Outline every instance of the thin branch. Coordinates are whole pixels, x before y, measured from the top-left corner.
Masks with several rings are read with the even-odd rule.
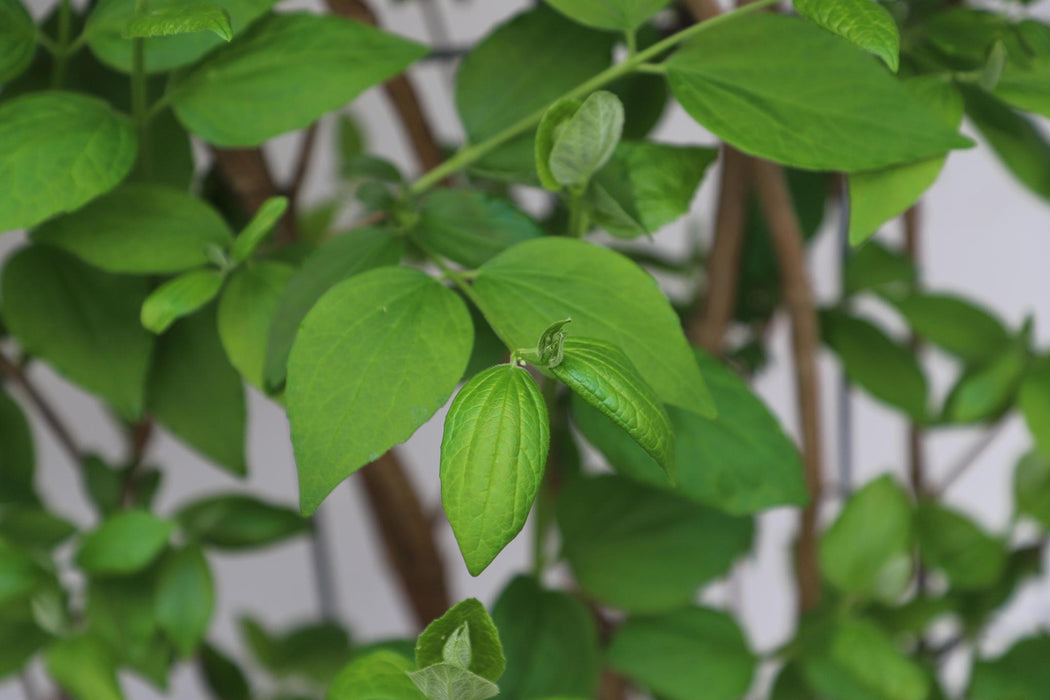
[[[71,460],[77,465],[81,465],[82,453],[71,433],[45,398],[28,379],[22,367],[21,367],[0,352],[0,372],[18,385],[46,422]]]
[[[909,478],[913,492],[918,498],[926,494],[926,474],[925,457],[923,449],[923,431],[917,423],[910,420],[908,430]],[[910,260],[917,264],[920,258],[921,228],[920,205],[916,204],[905,212],[903,219],[905,249]],[[912,352],[918,355],[922,349],[922,339],[912,330],[908,342]]]
[[[954,461],[943,481],[938,485],[928,491],[929,495],[936,498],[940,497],[972,466],[999,435],[1007,423],[1006,418],[1001,418],[988,429]]]
[[[290,204],[289,208],[294,209],[298,203],[298,199],[308,174],[314,151],[318,127],[318,123],[314,122],[306,130],[299,148],[298,156],[292,177],[286,190]]]
[[[134,425],[131,430],[130,439],[130,452],[128,461],[125,469],[121,486],[120,502],[123,507],[128,508],[134,503],[139,479],[140,469],[153,432],[154,425],[151,419],[145,418]]]
[[[802,611],[812,610],[820,600],[821,581],[817,563],[818,536],[817,531],[818,508],[821,501],[823,476],[820,435],[820,401],[816,360],[819,349],[819,325],[807,273],[803,237],[784,173],[780,167],[770,162],[756,160],[754,164],[755,184],[779,263],[786,306],[792,325],[792,339],[802,437],[802,452],[811,501],[803,513],[796,562],[799,585],[799,604]]]
[[[852,385],[844,367],[840,367],[838,381],[838,477],[844,491],[849,492],[853,486],[854,458]],[[840,174],[835,180],[837,184],[836,192],[838,203],[838,228],[840,284],[841,293],[844,300],[847,281],[846,276],[850,254],[849,230],[851,205],[847,180],[845,175]]]

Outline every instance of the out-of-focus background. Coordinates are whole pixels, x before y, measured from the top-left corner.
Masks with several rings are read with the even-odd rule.
[[[953,152],[941,177],[922,203],[922,276],[928,289],[960,292],[990,307],[1015,328],[1033,314],[1038,342],[1050,343],[1050,206],[1016,184],[985,148]],[[410,635],[414,628],[379,548],[357,481],[352,477],[328,498],[320,512],[338,582],[338,612],[358,640]],[[218,490],[245,491],[294,506],[298,502],[295,470],[284,410],[253,390],[249,402],[249,477],[241,482],[218,470],[162,432],[152,443],[146,460],[163,466],[165,477],[157,508],[168,513],[190,498]],[[219,600],[210,636],[230,651],[241,649],[235,620],[246,611],[277,628],[320,614],[309,543],[301,538],[261,553],[213,557]],[[767,651],[788,639],[793,623],[795,593],[789,569],[796,514],[784,508],[761,516],[755,553],[737,566],[730,583],[704,592],[705,601],[734,608],[754,648]],[[821,364],[827,480],[838,489],[848,489],[887,471],[904,476],[906,425],[859,392],[852,396],[852,481],[846,484],[841,472],[839,368],[826,353]],[[439,507],[438,450],[444,413],[440,412],[405,445],[403,457],[436,519],[439,544],[448,561],[454,599],[476,596],[488,604],[511,576],[526,568],[530,545],[528,528],[479,578],[469,577]],[[467,46],[527,5],[526,0],[371,0],[384,28],[444,50]],[[994,533],[1005,533],[1010,515],[1012,465],[1031,442],[1021,418],[1014,417],[1004,426],[971,469],[951,487],[947,498]],[[100,455],[119,458],[123,442],[97,402],[38,364],[32,377],[70,423],[79,442]],[[41,489],[58,512],[82,523],[93,518],[71,464],[47,431],[35,423]],[[363,127],[370,149],[413,173],[416,165],[382,91],[373,88],[347,109]],[[451,99],[456,61],[427,61],[410,71],[442,142],[458,143],[463,134]],[[1050,580],[1029,582],[982,642],[989,651],[999,650],[1015,638],[1036,629],[1050,629]],[[753,385],[793,435],[797,433],[787,325],[779,317],[771,332],[773,362]],[[820,299],[834,299],[838,291],[840,249],[836,212],[829,210],[824,229],[809,253],[811,275]],[[718,173],[710,172],[690,215],[658,234],[653,245],[665,250],[684,250],[696,234],[708,239]],[[931,479],[938,483],[979,435],[978,430],[959,429],[938,433],[925,444]],[[336,193],[333,120],[323,122],[314,167],[306,183],[305,202],[318,201]],[[669,109],[652,137],[669,142],[710,144],[715,140],[675,105]],[[288,174],[299,135],[289,135],[266,145],[277,174]],[[935,393],[946,392],[952,375],[947,360],[930,351],[925,355]],[[202,697],[194,670],[186,668],[175,677],[170,697],[188,700]],[[24,243],[21,233],[0,237],[0,259]],[[126,687],[134,698],[157,698],[153,689],[132,679]],[[0,700],[22,697],[17,682],[0,687]],[[49,0],[29,0],[37,17],[51,11]],[[839,506],[833,496],[826,501],[822,519],[831,520]],[[961,683],[962,657],[949,660],[949,672]],[[880,236],[895,243],[900,233],[892,224]],[[309,8],[313,5],[296,1],[280,7]],[[1050,20],[1050,7],[1042,5],[1041,16]]]

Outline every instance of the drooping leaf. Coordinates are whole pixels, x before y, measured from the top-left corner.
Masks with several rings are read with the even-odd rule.
[[[159,518],[142,510],[126,510],[109,517],[99,526],[84,537],[76,557],[76,564],[85,571],[95,576],[120,576],[140,571],[156,559],[164,549],[175,526],[174,522]]]
[[[895,73],[899,67],[900,36],[895,20],[884,6],[871,0],[794,0],[794,7],[801,15],[811,20],[821,27],[842,37],[861,48],[879,57]]]
[[[310,524],[292,509],[242,495],[226,495],[220,494],[191,503],[180,511],[177,517],[187,536],[207,546],[228,550],[250,549],[271,545],[310,530]]]
[[[231,363],[249,383],[261,388],[263,384],[263,375],[267,340],[270,336],[272,319],[290,280],[296,272],[290,265],[269,261],[261,261],[251,266],[242,268],[233,274],[223,290],[218,306],[218,331],[224,348]]]
[[[418,638],[415,649],[416,666],[422,668],[447,661],[445,651],[449,640],[466,624],[470,643],[470,661],[467,669],[479,676],[493,682],[498,681],[504,672],[506,665],[499,633],[491,617],[479,601],[472,598],[458,603],[441,617],[430,624]]]
[[[4,268],[0,306],[4,322],[26,351],[44,359],[66,377],[109,402],[121,416],[133,421],[142,413],[147,369],[154,340],[138,321],[139,309],[148,291],[145,279],[112,275],[98,270],[57,249],[32,244],[9,258]]]
[[[214,594],[211,570],[199,546],[188,545],[171,552],[163,563],[157,584],[155,607],[157,622],[182,656],[190,656],[197,648],[204,636],[211,618],[214,605]]]
[[[543,478],[549,442],[549,430],[546,406],[536,383],[524,368],[513,365],[500,365],[480,373],[464,386],[454,400],[445,419],[440,462],[442,504],[471,575],[479,575],[520,531],[524,525]]]
[[[477,268],[502,251],[518,243],[542,236],[543,232],[534,221],[508,201],[474,190],[462,188],[443,188],[428,196],[420,208],[420,221],[411,234],[437,253],[470,268]]]
[[[624,123],[624,107],[615,95],[607,91],[597,91],[586,98],[573,113],[556,126],[547,163],[551,177],[561,186],[571,188],[584,186],[591,178],[611,157],[621,137]]]
[[[854,47],[805,21],[780,15],[755,13],[700,35],[677,51],[666,63],[672,92],[695,120],[741,151],[796,167],[815,170],[868,170],[940,155],[951,149],[967,146],[969,142],[942,124],[936,115],[915,99],[896,80]]]
[[[305,679],[325,687],[340,673],[350,655],[350,641],[346,630],[337,622],[323,622],[301,625],[279,633],[272,633],[250,618],[244,618],[240,620],[242,634],[256,661],[272,675],[278,678],[296,678]]]
[[[1027,373],[1022,383],[1019,395],[1019,404],[1030,432],[1034,439],[1037,448],[1044,457],[1050,459],[1050,363],[1044,361],[1035,364]]]
[[[37,501],[34,489],[35,461],[34,447],[28,422],[18,405],[4,391],[0,390],[0,504],[21,503],[33,503]]]
[[[246,261],[271,231],[289,207],[289,200],[282,196],[268,198],[259,208],[249,222],[237,236],[232,249],[232,257],[234,262],[239,263]]]
[[[290,355],[286,396],[299,477],[301,509],[306,516],[312,514],[330,491],[342,480],[395,445],[408,439],[448,398],[467,366],[473,341],[470,316],[460,297],[425,274],[404,268],[375,269],[337,284],[320,299],[303,321]]]
[[[0,190],[5,193],[0,203],[0,232],[32,227],[54,215],[74,210],[117,185],[128,173],[134,164],[137,151],[136,137],[129,121],[118,114],[104,101],[81,94],[56,91],[43,91],[13,99],[0,106]]]
[[[122,186],[73,213],[51,220],[33,232],[33,240],[61,248],[90,264],[113,273],[156,274],[175,273],[208,264],[211,260],[208,253],[211,247],[222,251],[232,242],[232,236],[221,216],[201,198],[167,186],[146,184],[130,184]]]
[[[998,578],[1003,569],[1006,558],[1006,551],[1002,541],[986,533],[965,516],[947,507],[933,503],[921,503],[917,512],[916,524],[920,555],[928,567],[944,571],[953,587],[962,590],[981,589],[992,585]]]
[[[20,0],[0,0],[0,85],[9,83],[27,69],[31,63],[36,50],[37,32],[33,19]]]
[[[49,675],[67,692],[73,697],[84,700],[123,700],[124,696],[117,679],[115,663],[112,656],[100,640],[87,634],[81,634],[58,642],[47,649],[45,656],[46,667]]]
[[[530,347],[553,320],[572,318],[573,334],[607,341],[620,348],[662,401],[709,416],[714,414],[714,406],[680,326],[678,318],[654,280],[633,262],[613,251],[578,240],[549,237],[519,244],[490,260],[480,270],[473,287],[486,318],[514,347]]]
[[[221,146],[253,146],[282,133],[307,126],[318,117],[349,102],[366,89],[395,75],[426,53],[422,46],[340,16],[291,13],[269,16],[257,23],[235,42],[212,53],[178,79],[172,97],[176,115],[189,130],[209,142]]]
[[[608,30],[631,31],[636,29],[664,6],[668,4],[669,0],[546,0],[550,5],[577,22],[600,29]]]
[[[412,662],[404,657],[390,650],[379,650],[355,659],[342,669],[329,687],[325,696],[326,700],[427,700],[426,696],[418,689],[406,673],[414,668]]]
[[[1050,652],[1050,636],[1042,634],[1019,641],[997,658],[979,660],[975,665],[966,697],[972,700],[1040,700],[1050,682],[1050,669],[1044,662]]]
[[[205,682],[212,695],[213,700],[250,700],[251,692],[246,678],[242,670],[228,657],[222,652],[210,644],[204,643],[201,648],[199,656],[200,667]]]
[[[182,274],[166,282],[155,289],[142,304],[140,318],[143,327],[157,334],[164,333],[176,320],[192,314],[205,306],[218,295],[225,278],[224,272],[213,269],[196,269]]]
[[[123,33],[126,38],[144,38],[173,36],[205,31],[211,32],[228,43],[234,37],[229,13],[225,8],[207,2],[195,5],[170,7],[162,7],[150,10],[145,14],[134,17],[127,25]]]
[[[1015,505],[1018,514],[1025,515],[1033,518],[1045,527],[1050,528],[1050,461],[1040,452],[1032,451],[1023,456],[1016,465],[1013,480],[1013,489]]]
[[[735,621],[724,613],[705,608],[689,607],[654,617],[630,617],[614,636],[608,651],[608,663],[616,671],[646,687],[652,692],[671,700],[736,700],[746,695],[757,663]]]
[[[1009,342],[1009,336],[1001,321],[985,309],[974,303],[954,295],[926,293],[909,295],[893,302],[916,334],[922,338],[969,363],[985,361],[1003,349]]]

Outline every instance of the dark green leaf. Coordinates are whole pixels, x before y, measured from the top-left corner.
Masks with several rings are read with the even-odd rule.
[[[22,505],[8,505],[0,509],[0,537],[14,544],[29,548],[52,549],[68,539],[76,532],[77,528],[67,520],[38,506]]]
[[[1027,373],[1021,385],[1019,396],[1019,404],[1030,432],[1035,442],[1036,447],[1043,456],[1050,459],[1050,362],[1043,360],[1034,364]]]
[[[975,664],[967,695],[968,700],[1041,700],[1050,684],[1050,666],[1044,662],[1050,653],[1050,636],[1043,634],[1019,641],[996,659],[980,660]]]
[[[669,0],[547,0],[548,3],[569,17],[583,24],[600,29],[626,31],[634,31],[664,6],[668,4]]]
[[[461,188],[444,188],[428,196],[421,207],[419,224],[412,232],[423,244],[443,256],[471,268],[478,267],[502,251],[518,243],[542,236],[543,232],[534,221],[508,201],[473,190]]]
[[[45,632],[27,616],[12,616],[12,618],[0,618],[0,680],[5,680],[10,676],[24,670],[34,656],[50,639],[49,635]]]
[[[105,644],[117,666],[127,666],[163,686],[166,682],[168,666],[173,659],[170,649],[160,636],[155,613],[154,598],[156,583],[156,568],[152,566],[138,573],[109,578],[94,578],[88,584],[86,616],[90,623],[90,630]]]
[[[326,700],[426,700],[426,696],[417,688],[407,674],[413,667],[412,661],[390,650],[380,650],[354,660],[339,672],[330,686],[325,696]]]
[[[238,495],[216,495],[193,503],[182,509],[177,517],[187,536],[209,546],[230,550],[236,550],[263,547],[310,530],[309,523],[292,509],[265,502],[248,496]]]
[[[825,29],[844,38],[861,48],[879,57],[895,73],[899,66],[900,36],[895,20],[884,6],[871,0],[794,0],[794,7],[800,14]]]
[[[261,261],[250,266],[241,268],[233,274],[223,290],[218,307],[218,332],[229,361],[249,383],[261,388],[263,384],[263,373],[266,356],[266,343],[270,335],[272,318],[290,280],[296,272],[291,266],[279,262]]]
[[[229,14],[225,8],[209,3],[202,3],[198,5],[170,7],[162,7],[150,10],[145,14],[137,16],[128,23],[123,33],[126,38],[142,38],[172,36],[205,31],[209,31],[228,43],[233,37],[233,30]]]
[[[0,606],[13,601],[23,599],[31,593],[42,579],[41,573],[35,561],[29,553],[0,539]]]
[[[893,302],[916,334],[935,345],[969,363],[987,360],[1003,349],[1009,342],[1009,336],[1002,322],[985,309],[960,297],[947,294],[915,294],[898,299]]]
[[[155,611],[157,622],[182,656],[190,656],[197,648],[203,638],[212,615],[214,604],[214,594],[212,576],[208,563],[199,546],[189,545],[170,553],[162,564],[156,590]]]
[[[907,256],[897,251],[889,249],[876,241],[872,241],[850,254],[846,264],[844,287],[844,294],[849,295],[864,291],[873,291],[892,299],[901,297],[913,288],[917,277],[915,265]]]
[[[415,649],[416,667],[421,668],[446,661],[444,651],[449,640],[465,623],[468,627],[471,655],[469,670],[490,681],[498,681],[504,672],[506,665],[499,633],[488,613],[480,602],[472,598],[463,601],[453,607],[440,618],[431,623],[419,637]]]
[[[251,619],[241,619],[242,633],[258,662],[277,678],[299,677],[324,686],[332,682],[350,656],[349,638],[345,629],[337,623],[325,622],[302,625],[277,635],[273,634]]]
[[[124,700],[116,675],[116,670],[113,658],[100,640],[84,633],[58,642],[47,649],[45,657],[48,674],[68,693],[79,700]]]
[[[200,269],[184,273],[166,282],[153,291],[143,303],[140,314],[140,319],[143,326],[154,333],[160,334],[169,328],[176,320],[189,315],[202,308],[218,295],[225,278],[224,273],[210,269]]]
[[[21,503],[33,504],[38,500],[34,490],[35,460],[33,440],[28,423],[19,406],[0,388],[0,504]]]
[[[159,518],[147,512],[138,510],[128,510],[113,515],[84,537],[76,557],[76,564],[89,574],[96,576],[121,576],[141,571],[158,557],[166,546],[175,526],[174,522]]]
[[[36,51],[37,31],[34,21],[20,0],[0,0],[0,84],[8,84],[28,68]]]
[[[1006,551],[1002,541],[987,534],[969,519],[957,512],[946,507],[932,503],[924,503],[919,506],[916,521],[920,555],[928,567],[944,571],[953,587],[962,590],[969,590],[985,588],[995,583],[1003,569],[1006,558]]]
[[[1030,516],[1045,527],[1050,528],[1050,462],[1042,453],[1033,451],[1022,457],[1015,466],[1013,485],[1015,504],[1018,514]]]
[[[211,644],[206,643],[200,648],[199,661],[202,674],[214,700],[250,700],[251,694],[246,677],[239,667],[226,655]]]

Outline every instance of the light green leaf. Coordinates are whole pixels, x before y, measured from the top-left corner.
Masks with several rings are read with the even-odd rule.
[[[28,422],[18,405],[0,388],[0,504],[23,503],[33,504],[38,500],[34,488],[35,462],[34,446]]]
[[[500,679],[506,666],[499,633],[487,611],[478,600],[471,598],[458,603],[438,619],[428,625],[417,641],[415,649],[416,667],[423,668],[446,661],[445,652],[448,643],[465,624],[469,633],[471,656],[469,670],[483,678],[494,682]]]
[[[214,608],[214,595],[212,574],[200,546],[188,545],[171,553],[163,563],[157,584],[155,603],[155,612],[158,624],[172,642],[179,653],[184,657],[192,655],[204,637]]]
[[[513,365],[500,365],[480,373],[464,386],[454,400],[445,419],[440,464],[442,503],[470,573],[478,576],[521,530],[525,523],[543,478],[549,442],[548,416],[543,397],[527,370]]]
[[[48,674],[68,693],[79,700],[123,700],[124,697],[117,679],[114,660],[109,652],[97,638],[85,634],[81,634],[58,642],[46,650],[45,661]]]
[[[985,361],[999,353],[1010,341],[1008,333],[1001,321],[985,309],[974,303],[954,295],[929,293],[910,295],[893,301],[894,306],[899,310],[913,330],[924,340],[933,344],[969,363]]]
[[[467,366],[473,342],[473,329],[467,308],[456,294],[419,271],[393,267],[373,270],[341,282],[326,293],[303,320],[290,355],[286,396],[300,484],[300,504],[304,515],[311,515],[332,489],[353,472],[411,436],[448,399]]]
[[[419,670],[407,672],[413,683],[431,700],[485,700],[499,694],[499,688],[496,684],[461,667],[450,663],[438,663]]]
[[[177,518],[188,537],[208,546],[228,550],[252,549],[270,545],[310,531],[310,524],[292,509],[269,503],[244,495],[226,495],[220,494],[196,501],[185,507],[178,513]]]
[[[76,557],[76,564],[86,572],[94,576],[121,576],[141,571],[158,557],[165,547],[175,527],[175,522],[159,518],[142,510],[126,510],[109,517],[99,526],[84,537]]]
[[[132,184],[122,186],[73,213],[49,221],[33,232],[33,240],[64,249],[90,264],[113,273],[159,274],[179,272],[210,263],[209,249],[223,250],[232,242],[232,235],[220,214],[199,197],[163,185]]]
[[[962,90],[965,100],[966,114],[1011,174],[1037,196],[1050,201],[1050,143],[1032,120],[1016,112],[988,93],[972,88],[967,88]]]
[[[579,240],[549,237],[514,246],[483,265],[473,285],[486,319],[515,347],[531,347],[553,319],[573,318],[573,334],[606,341],[620,348],[662,401],[712,417],[715,408],[684,336],[677,315],[653,279],[633,262],[613,251]]]
[[[866,320],[839,312],[831,312],[822,316],[822,329],[827,343],[838,355],[849,378],[876,398],[905,412],[916,420],[923,421],[927,420],[927,382],[915,355],[901,344],[891,339],[879,328]]]
[[[969,142],[943,125],[936,115],[911,96],[895,79],[848,43],[803,20],[774,14],[753,13],[700,35],[675,53],[666,64],[672,91],[692,118],[741,151],[789,165],[812,170],[868,170],[940,155],[951,149],[965,147]]]
[[[933,503],[921,503],[918,510],[916,523],[920,555],[928,567],[944,571],[953,587],[962,590],[977,590],[988,587],[995,583],[1004,567],[1006,559],[1006,550],[1002,541],[987,534],[968,518],[949,508]]]
[[[969,688],[964,696],[970,700],[1041,700],[1050,684],[1050,666],[1044,662],[1050,652],[1050,635],[1040,634],[1020,641],[995,659],[980,659],[974,666]]]
[[[246,412],[244,388],[240,378],[227,359],[218,336],[214,311],[209,309],[175,324],[159,341],[150,378],[147,404],[150,414],[184,442],[225,470],[237,475],[244,475],[247,470],[244,448],[246,427]]]
[[[1016,108],[1050,118],[1050,64],[1050,53],[1036,57],[1029,65],[1023,65],[1012,61],[1007,63],[994,88],[994,93],[999,99]]]
[[[614,636],[608,651],[608,663],[616,671],[634,680],[659,696],[673,700],[737,700],[747,694],[757,663],[735,621],[724,613],[704,608],[690,607],[655,617],[630,617]]]
[[[233,246],[232,255],[234,263],[240,263],[246,261],[271,231],[288,208],[289,200],[285,197],[279,196],[267,199],[259,208],[249,222],[238,235]]]
[[[270,335],[272,319],[290,280],[296,272],[291,266],[279,262],[261,261],[251,266],[242,268],[234,273],[223,290],[218,306],[218,330],[223,346],[230,361],[246,380],[257,387],[262,388],[267,339]]]
[[[411,661],[393,651],[379,650],[351,661],[336,677],[329,687],[325,696],[326,700],[427,700],[425,696],[406,674],[414,668]]]
[[[245,618],[240,621],[242,634],[256,659],[273,676],[279,678],[293,677],[307,679],[318,685],[327,686],[337,676],[351,654],[348,632],[336,622],[307,623],[279,634],[273,634],[251,619]]]
[[[0,84],[10,83],[29,67],[36,50],[37,30],[32,18],[20,0],[0,0]]]
[[[507,668],[500,680],[500,697],[504,700],[530,700],[560,696],[592,697],[597,688],[600,666],[598,642],[594,619],[588,609],[578,600],[565,593],[543,589],[534,578],[519,575],[500,593],[493,610],[493,618],[499,630],[507,660]]]
[[[1044,457],[1050,459],[1050,363],[1045,360],[1034,365],[1027,373],[1022,383],[1019,395],[1019,404],[1025,418],[1028,428],[1034,439],[1037,448]]]
[[[550,5],[577,22],[600,29],[608,30],[629,31],[635,30],[664,6],[668,4],[669,0],[546,0]]]
[[[114,112],[107,103],[95,98],[69,92],[47,91],[15,98],[0,105],[0,191],[5,192],[0,202],[0,232],[31,227],[56,214],[74,210],[117,185],[134,166],[137,149],[135,134],[128,120]]]
[[[146,14],[134,17],[127,25],[123,33],[125,38],[144,38],[172,36],[205,31],[209,31],[228,43],[233,37],[233,30],[229,14],[225,8],[209,3],[202,3],[195,5],[172,7],[162,7],[149,10]]]
[[[897,72],[899,64],[900,36],[895,20],[884,6],[871,0],[794,0],[794,5],[799,14],[811,20],[821,27],[842,37],[861,48],[879,57],[893,72]]]
[[[143,327],[157,334],[164,333],[176,320],[189,315],[202,308],[218,295],[225,278],[224,272],[212,269],[199,269],[184,273],[166,282],[154,290],[141,306],[140,319]]]
[[[588,338],[571,337],[565,340],[563,360],[549,370],[563,383],[626,431],[659,465],[673,481],[675,440],[670,420],[659,400],[620,349],[609,343]]]
[[[574,113],[555,127],[553,143],[548,158],[549,173],[560,186],[571,188],[582,187],[611,157],[622,135],[624,120],[624,107],[615,95],[606,91],[598,91],[588,96]]]
[[[972,423],[996,418],[1010,408],[1023,378],[1027,364],[1027,355],[1023,346],[1017,341],[1008,344],[986,362],[967,369],[953,388],[945,401],[944,414],[948,420],[960,423]]]
[[[551,191],[556,192],[560,190],[562,186],[551,172],[550,163],[550,157],[557,137],[563,125],[571,119],[581,106],[581,102],[577,99],[567,98],[558,101],[551,105],[545,112],[537,128],[535,142],[536,171],[542,186]]]
[[[146,279],[111,275],[91,267],[56,249],[34,245],[21,250],[8,260],[4,269],[0,307],[4,322],[26,352],[41,357],[72,381],[107,400],[123,418],[136,419],[142,412],[148,364],[154,338],[138,323],[139,309],[148,291]]]
[[[232,44],[217,50],[178,78],[171,97],[178,118],[191,132],[218,146],[253,146],[282,133],[303,128],[327,112],[346,104],[366,89],[399,73],[426,53],[423,47],[365,24],[334,15],[293,13],[267,16]]]
[[[822,539],[819,554],[821,570],[829,582],[842,592],[867,599],[874,599],[891,603],[896,602],[911,582],[913,550],[913,527],[912,504],[901,487],[888,474],[869,483],[849,497],[844,508]]]
[[[276,390],[284,384],[288,357],[301,322],[320,297],[337,283],[363,271],[377,267],[397,264],[403,253],[403,241],[384,229],[364,228],[334,237],[324,243],[305,260],[302,266],[289,281],[273,314],[266,350],[264,369],[264,379],[267,390]]]
[[[844,295],[850,295],[865,291],[880,293],[886,298],[893,299],[903,296],[914,288],[917,274],[914,262],[901,252],[890,249],[878,242],[872,241],[852,252],[846,263],[844,286]]]
[[[442,188],[428,196],[421,207],[419,224],[412,230],[412,235],[435,252],[470,268],[478,267],[502,251],[520,242],[541,237],[544,233],[533,220],[508,201],[475,190],[463,188]]]
[[[725,573],[736,558],[746,552],[751,543],[752,529],[750,520],[729,516],[665,492],[649,488],[618,476],[607,475],[595,478],[581,478],[571,483],[562,491],[557,504],[557,515],[563,539],[563,553],[584,590],[601,602],[633,612],[663,612],[688,603],[702,584]]]
[[[1018,514],[1030,516],[1045,527],[1050,528],[1050,461],[1041,453],[1033,451],[1023,456],[1016,465],[1013,480],[1013,487],[1015,506]]]
[[[470,666],[473,656],[469,630],[469,622],[463,622],[448,638],[442,651],[444,662],[466,669]]]

